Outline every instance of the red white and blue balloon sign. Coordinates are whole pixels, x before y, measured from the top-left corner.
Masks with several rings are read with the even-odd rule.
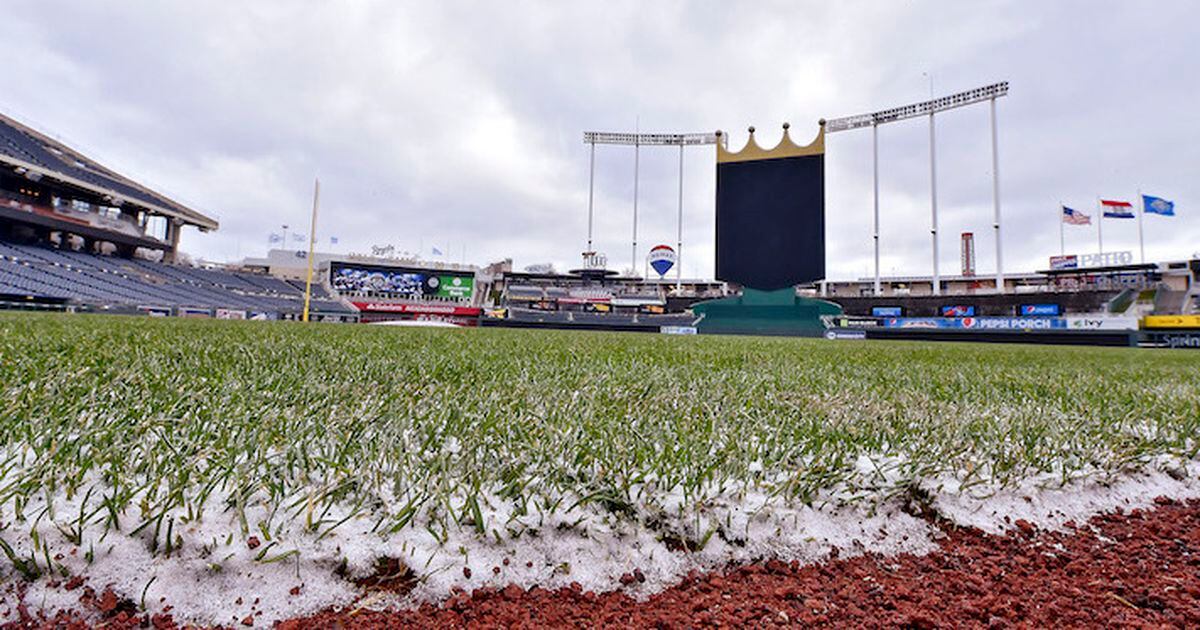
[[[665,276],[668,271],[673,268],[677,261],[677,255],[674,249],[667,245],[659,245],[652,248],[648,255],[648,264],[661,276]]]

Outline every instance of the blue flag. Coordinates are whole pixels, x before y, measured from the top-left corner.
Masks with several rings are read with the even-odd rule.
[[[1142,195],[1144,212],[1168,216],[1174,216],[1174,203],[1158,197],[1146,195]]]

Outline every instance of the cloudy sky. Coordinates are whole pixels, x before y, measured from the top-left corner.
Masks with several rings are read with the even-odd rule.
[[[1097,196],[1133,199],[1139,190],[1175,200],[1179,217],[1145,220],[1147,258],[1181,258],[1200,250],[1200,45],[1196,39],[1200,5],[1194,2],[472,2],[64,2],[5,2],[0,38],[6,59],[1,110],[220,220],[217,233],[186,232],[182,247],[196,257],[225,261],[265,252],[271,231],[307,231],[313,177],[323,182],[319,237],[338,236],[337,252],[363,251],[378,243],[480,264],[511,256],[518,268],[534,263],[576,264],[586,236],[588,153],[580,135],[586,130],[731,131],[734,148],[745,142],[747,125],[757,125],[760,144],[773,145],[785,120],[799,142],[812,138],[818,119],[866,112],[1007,79],[1012,88],[998,107],[1005,260],[1008,270],[1040,270],[1059,249],[1058,202],[1093,213]],[[990,143],[986,105],[949,112],[936,119],[942,272],[958,272],[958,234],[974,231],[982,274],[994,270]],[[916,120],[880,128],[883,273],[930,273],[928,122]],[[833,279],[871,274],[871,137],[864,130],[833,135],[827,141],[828,266]],[[600,147],[597,152],[596,239],[613,266],[629,266],[633,187],[632,148]],[[714,154],[710,146],[685,153],[684,274],[712,277]],[[674,240],[678,176],[674,149],[642,150],[639,232],[640,248]],[[1138,250],[1136,221],[1105,223],[1105,250]],[[1095,228],[1067,227],[1067,253],[1096,251]]]

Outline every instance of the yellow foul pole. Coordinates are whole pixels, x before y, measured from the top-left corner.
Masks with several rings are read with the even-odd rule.
[[[314,259],[313,261],[319,197],[319,178],[315,180],[313,205],[309,235],[309,243],[307,259],[307,274],[303,314],[302,321],[307,322],[309,321]]]

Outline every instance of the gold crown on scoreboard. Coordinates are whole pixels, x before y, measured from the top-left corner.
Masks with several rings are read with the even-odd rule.
[[[749,136],[746,144],[741,150],[734,152],[729,151],[726,147],[727,136],[721,130],[716,131],[717,141],[717,163],[750,161],[803,156],[823,155],[825,147],[825,119],[820,119],[818,133],[812,142],[806,145],[795,144],[790,135],[790,124],[785,122],[782,126],[783,134],[778,144],[773,148],[765,149],[758,145],[755,136],[756,129],[752,126],[748,128]]]

